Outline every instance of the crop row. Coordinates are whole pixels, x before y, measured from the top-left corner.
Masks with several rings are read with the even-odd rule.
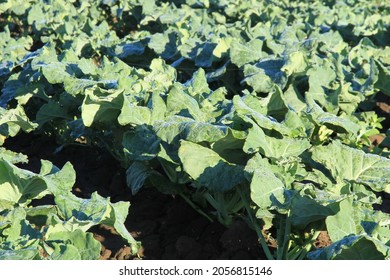
[[[0,145],[20,133],[37,133],[56,137],[60,145],[79,144],[102,147],[111,153],[126,170],[126,180],[130,191],[135,195],[142,187],[155,187],[161,192],[180,196],[204,216],[228,226],[240,216],[257,232],[260,245],[269,259],[385,259],[390,255],[390,215],[374,209],[381,201],[380,193],[390,193],[390,132],[374,109],[378,95],[390,95],[390,7],[380,1],[202,1],[198,0],[178,1],[52,1],[10,1],[0,4],[0,56]],[[87,230],[98,223],[113,226],[129,243],[135,255],[140,245],[124,227],[129,202],[112,203],[95,192],[89,200],[80,198],[71,193],[76,174],[69,163],[60,169],[44,159],[39,175],[21,168],[28,157],[0,147],[0,259],[97,259],[101,246]],[[328,248],[314,250],[312,244],[322,230],[326,229],[333,243]],[[31,202],[48,194],[54,197],[55,205],[31,206]],[[274,253],[268,248],[264,232],[272,233],[278,242]],[[369,137],[381,133],[384,139],[380,145],[373,147]]]

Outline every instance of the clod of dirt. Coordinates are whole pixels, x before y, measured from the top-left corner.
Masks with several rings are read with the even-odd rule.
[[[317,248],[323,248],[327,247],[332,244],[332,242],[329,235],[327,231],[321,231],[315,242],[312,244]]]
[[[369,137],[369,139],[373,146],[379,146],[385,138],[386,137],[382,134],[375,134],[377,135],[373,135]]]
[[[383,112],[390,113],[390,104],[389,104],[385,102],[377,102],[377,105]]]
[[[101,254],[100,258],[98,259],[102,260],[106,260],[110,259],[112,252],[111,250],[107,249],[102,245]]]
[[[124,247],[117,251],[117,252],[114,257],[114,259],[121,260],[128,260],[132,258],[132,252],[130,247]]]

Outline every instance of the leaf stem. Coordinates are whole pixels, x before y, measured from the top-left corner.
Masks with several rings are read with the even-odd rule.
[[[259,238],[261,245],[266,256],[268,260],[274,260],[272,253],[271,253],[267,244],[261,230],[251,209],[249,203],[239,187],[237,190],[240,195],[245,207],[251,222],[251,223],[255,229],[256,232]]]
[[[208,220],[211,222],[214,222],[214,220],[202,210],[186,196],[182,193],[180,193],[180,195],[193,209],[203,216]]]

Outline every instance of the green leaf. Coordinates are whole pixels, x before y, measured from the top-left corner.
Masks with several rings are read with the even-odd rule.
[[[81,115],[83,122],[86,127],[92,126],[92,124],[97,123],[112,124],[112,122],[118,118],[123,102],[124,104],[123,98],[122,91],[114,90],[106,90],[96,87],[86,89],[85,93],[85,97],[83,103],[81,107]]]
[[[53,243],[52,245],[54,249],[49,258],[49,259],[54,260],[80,260],[81,256],[76,246],[75,246],[71,244],[57,243]]]
[[[338,93],[333,85],[333,84],[336,79],[336,72],[332,69],[333,65],[325,59],[323,65],[314,67],[308,70],[307,74],[309,77],[309,84],[310,88],[306,95],[308,95],[326,109],[327,112],[336,112],[338,107]]]
[[[300,51],[296,51],[288,54],[286,61],[281,69],[282,71],[286,73],[286,75],[299,74],[305,72],[308,66],[308,64],[306,61],[306,57],[304,53]]]
[[[287,83],[287,78],[285,74],[281,69],[284,64],[284,60],[278,59],[267,59],[269,60],[264,60],[254,65],[248,65],[250,64],[244,66],[244,78],[243,82],[245,82],[250,86],[257,92],[269,92],[273,90],[274,85],[278,85],[280,88],[284,88]]]
[[[148,108],[152,109],[151,110],[151,123],[153,123],[156,121],[165,119],[165,116],[167,109],[166,103],[162,97],[159,93],[152,93],[152,97],[149,101],[148,104]]]
[[[13,250],[2,249],[0,245],[0,260],[32,260],[37,258],[38,252],[38,247],[36,246],[31,246],[28,248]]]
[[[155,157],[159,153],[160,149],[160,140],[155,133],[151,127],[143,125],[139,125],[132,130],[126,131],[123,136],[122,144],[126,157],[132,160],[150,160]]]
[[[55,119],[59,119],[72,120],[72,118],[67,112],[67,108],[64,108],[60,103],[56,102],[50,100],[48,103],[41,106],[38,112],[37,111],[36,121],[40,126]]]
[[[128,124],[135,125],[139,125],[150,124],[151,122],[151,111],[149,108],[135,105],[130,103],[128,99],[125,97],[121,111],[118,117],[118,120],[119,124],[123,126]]]
[[[177,115],[189,118],[193,118],[195,120],[200,121],[204,121],[205,118],[203,112],[202,112],[196,99],[191,96],[183,91],[183,87],[180,84],[176,83],[169,92],[167,99],[167,115]]]
[[[151,71],[150,74],[145,77],[145,81],[150,84],[151,88],[155,90],[160,89],[158,90],[166,91],[172,86],[176,79],[176,70],[172,67],[171,66],[166,64],[164,60],[160,59],[154,59],[151,63],[150,67]]]
[[[134,239],[126,228],[125,223],[127,216],[128,216],[130,203],[121,201],[114,204],[110,203],[110,210],[105,219],[101,222],[106,225],[114,227],[119,234],[125,239],[127,240],[131,247],[131,252],[135,255],[138,251],[140,247],[140,242],[138,242]]]
[[[42,71],[43,74],[50,84],[62,83],[66,80],[71,78],[71,75],[66,71],[68,66],[64,63],[55,61],[47,64],[40,64]]]
[[[279,201],[283,203],[284,199],[284,193],[285,187],[283,183],[277,178],[270,168],[266,159],[262,159],[260,155],[256,154],[248,163],[245,168],[247,178],[250,182],[251,198],[254,203],[262,209],[268,208],[272,203],[271,197],[275,198]]]
[[[18,134],[21,128],[25,132],[30,132],[39,126],[36,124],[31,122],[27,116],[22,106],[18,105],[16,108],[7,110],[0,107],[0,138],[2,135],[6,137],[10,136],[12,137]]]
[[[326,224],[328,233],[332,241],[337,241],[343,238],[352,234],[356,235],[358,233],[356,227],[354,217],[356,209],[353,206],[353,200],[351,197],[340,202],[339,206],[340,210],[334,215],[326,218]]]
[[[325,219],[327,217],[335,214],[331,207],[322,205],[314,199],[310,198],[306,196],[298,196],[293,198],[291,206],[291,214],[290,218],[291,218],[292,225],[302,230],[309,224],[313,222]]]
[[[166,121],[156,122],[154,127],[156,131],[157,136],[162,140],[168,143],[177,143],[181,139],[186,140],[197,143],[203,142],[207,142],[212,143],[217,141],[225,137],[228,133],[228,127],[221,125],[215,125],[207,123],[194,121],[191,119],[176,117],[172,117],[165,120]]]
[[[150,176],[152,172],[151,168],[150,168],[141,162],[137,161],[134,161],[129,167],[126,171],[126,179],[127,185],[131,190],[133,195],[135,195],[141,188],[144,184],[145,180]]]
[[[208,42],[206,42],[200,46],[197,50],[197,52],[195,58],[195,65],[198,67],[202,67],[204,68],[211,67],[214,59],[213,53],[216,48],[217,44]]]
[[[309,116],[311,116],[316,124],[320,125],[324,125],[328,128],[338,133],[351,133],[356,136],[357,136],[360,129],[360,126],[352,121],[346,118],[345,116],[343,117],[336,116],[336,115],[331,113],[325,112],[312,100],[309,97],[307,100],[308,106],[307,111]]]
[[[212,150],[191,142],[182,140],[180,145],[179,152],[179,157],[183,165],[184,171],[191,176],[199,187],[205,187],[210,190],[221,192],[229,190],[241,183],[244,180],[242,167],[228,163],[215,152]]]
[[[387,69],[384,65],[377,61],[375,61],[378,68],[379,73],[378,74],[378,79],[375,85],[375,87],[379,89],[388,96],[390,96],[390,70],[388,66]]]
[[[148,46],[155,51],[158,55],[162,57],[163,59],[168,60],[174,57],[177,52],[176,40],[177,41],[178,40],[177,36],[175,32],[165,32],[163,33],[157,33],[152,35],[149,42]]]
[[[236,41],[231,42],[230,55],[231,59],[232,63],[233,63],[239,67],[240,67],[248,63],[254,62],[259,60],[265,56],[265,53],[262,52],[263,42],[263,41],[258,39],[254,39],[244,44],[242,44]]]
[[[49,175],[44,177],[46,183],[50,192],[56,196],[58,195],[70,193],[72,188],[76,181],[76,174],[74,169],[71,163],[69,162],[66,163],[61,170],[55,167],[49,162],[43,161],[41,173]]]
[[[234,109],[241,118],[245,121],[251,123],[250,119],[253,119],[259,127],[269,130],[274,130],[284,135],[290,135],[291,131],[288,127],[281,123],[271,117],[265,116],[261,113],[251,108],[244,102],[242,98],[238,96],[234,96],[233,99]]]
[[[191,80],[190,80],[185,84],[189,86],[189,91],[190,95],[196,98],[198,102],[200,102],[204,99],[204,95],[208,95],[210,92],[210,90],[205,73],[205,71],[201,68],[199,68],[193,75]]]
[[[296,157],[303,153],[303,152],[311,147],[310,142],[306,139],[297,139],[286,137],[280,139],[272,137],[267,136],[261,128],[257,124],[253,123],[253,127],[248,130],[248,135],[246,139],[244,144],[243,151],[247,153],[253,153],[259,151],[264,155],[269,158],[278,159],[292,157],[292,156]]]
[[[134,253],[136,253],[139,247],[139,245],[126,229],[124,223],[128,213],[129,203],[125,202],[111,203],[108,198],[104,198],[95,192],[92,194],[90,199],[84,199],[77,197],[71,193],[72,187],[75,181],[75,173],[71,164],[67,163],[61,170],[44,178],[50,190],[55,196],[55,202],[61,214],[65,221],[58,226],[71,231],[78,229],[85,231],[91,227],[98,224],[105,224],[114,227],[122,237],[126,239],[131,246]]]
[[[43,197],[47,192],[47,186],[44,180],[41,176],[29,171],[21,169],[15,166],[7,161],[0,159],[0,201],[7,202],[11,202],[17,204],[28,204],[31,200]]]
[[[26,218],[26,210],[20,207],[16,207],[6,214],[5,220],[1,226],[7,225],[5,229],[3,230],[1,234],[6,237],[6,241],[16,242],[22,239],[37,239],[41,238],[41,233],[34,229],[32,225],[28,221]]]
[[[341,183],[345,180],[363,184],[369,187],[375,191],[384,191],[390,194],[390,178],[389,174],[390,170],[390,159],[385,158],[374,154],[367,154],[363,151],[346,146],[337,141],[335,141],[326,146],[318,146],[313,149],[313,159],[322,164],[330,171],[334,179]]]
[[[6,149],[2,147],[0,147],[0,160],[4,160],[12,164],[21,163],[28,163],[28,157],[25,155],[21,153],[14,152]]]
[[[378,49],[376,45],[367,37],[363,37],[365,38],[362,38],[358,45],[352,48],[348,55],[348,60],[350,65],[356,68],[360,68],[367,60],[367,58],[375,57],[378,53]]]
[[[50,254],[49,259],[58,260],[96,260],[100,257],[101,243],[94,238],[92,233],[80,231],[79,229],[71,232],[60,231],[62,232],[54,232],[47,236],[46,237],[45,242],[53,246],[55,250]]]

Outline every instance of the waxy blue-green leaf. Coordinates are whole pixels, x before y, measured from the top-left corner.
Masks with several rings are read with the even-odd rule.
[[[41,233],[33,227],[26,218],[27,214],[25,209],[21,207],[16,207],[8,212],[5,217],[5,220],[1,222],[1,227],[6,227],[2,230],[1,235],[6,237],[7,242],[16,242],[21,239],[27,238],[32,240],[34,239],[38,239],[42,237]]]
[[[117,119],[121,109],[124,102],[123,98],[122,91],[114,90],[106,90],[96,87],[88,88],[85,92],[85,97],[83,103],[81,107],[81,115],[83,122],[86,127],[90,127],[95,123],[101,123],[110,124]]]
[[[29,171],[19,168],[5,160],[1,158],[0,163],[0,201],[11,202],[15,204],[25,205],[29,203],[33,199],[40,198],[47,194],[47,186],[43,178],[39,175]]]
[[[294,198],[293,199],[291,205],[291,221],[294,226],[302,230],[308,225],[313,222],[325,219],[327,217],[335,214],[334,210],[329,205],[325,206],[320,203],[321,202],[306,196],[299,196]]]
[[[251,108],[246,104],[245,103],[242,98],[238,96],[234,96],[233,100],[234,110],[241,117],[245,120],[246,119],[250,118],[254,120],[259,126],[265,129],[271,130],[275,130],[280,133],[284,135],[290,135],[291,131],[290,129],[281,123],[280,123],[276,120],[270,117],[264,115],[259,112],[258,112]]]
[[[359,68],[371,58],[376,56],[376,54],[380,52],[377,47],[369,38],[365,37],[363,38],[362,38],[358,45],[357,45],[351,49],[348,55],[348,61],[351,66],[355,68]]]
[[[15,136],[21,129],[25,132],[30,132],[35,129],[39,125],[30,121],[25,112],[22,106],[18,105],[15,109],[5,109],[0,107],[0,143],[3,143],[4,139],[10,136],[11,137]]]
[[[378,69],[378,79],[376,83],[375,82],[375,87],[379,89],[384,93],[389,96],[390,96],[390,70],[388,66],[387,69],[384,65],[377,61],[376,62]]]
[[[204,68],[211,67],[214,60],[214,56],[213,54],[218,44],[206,41],[205,43],[200,46],[197,50],[195,58],[195,65],[198,67],[202,67]]]
[[[2,64],[5,63],[5,65],[0,67],[0,77],[3,75],[9,74],[10,70],[12,70],[12,67],[17,65],[23,61],[23,58],[29,54],[29,50],[33,42],[32,38],[29,36],[17,36],[11,35],[10,29],[10,25],[5,25],[2,32],[0,32],[0,55],[2,62]],[[10,66],[11,69],[7,69],[5,66]]]
[[[37,259],[37,255],[39,255],[38,246],[36,245],[34,246],[30,246],[27,248],[19,249],[13,250],[15,249],[4,249],[0,247],[0,260],[30,260]]]
[[[360,126],[356,123],[350,120],[345,116],[343,117],[330,113],[324,111],[310,96],[307,100],[307,106],[306,113],[311,116],[314,122],[318,125],[324,125],[328,128],[338,133],[351,133],[356,136],[357,136],[360,129]]]
[[[286,158],[293,156],[298,156],[306,150],[310,148],[310,142],[306,139],[299,139],[287,137],[284,137],[280,139],[268,136],[264,132],[256,123],[252,123],[253,126],[248,130],[248,135],[246,139],[244,144],[243,151],[247,153],[253,153],[257,151],[269,158],[277,159]]]
[[[273,88],[275,84],[282,88],[286,86],[287,82],[287,78],[285,73],[281,69],[284,64],[284,60],[280,59],[267,59],[269,60],[264,60],[254,65],[250,65],[248,64],[244,66],[244,78],[243,82],[247,83],[250,86],[257,92],[270,92]]]
[[[149,177],[152,172],[151,168],[150,168],[141,162],[137,161],[134,161],[129,167],[126,171],[126,181],[127,185],[131,190],[133,195],[135,195],[141,188],[144,184],[145,180]]]
[[[363,151],[343,145],[339,141],[335,141],[326,146],[318,146],[313,148],[313,153],[312,158],[326,167],[331,173],[334,179],[339,182],[348,181],[363,184],[378,192],[382,191],[390,193],[390,159],[385,158],[374,154],[367,154]]]
[[[207,96],[210,92],[210,90],[205,73],[205,72],[202,68],[198,68],[200,69],[198,70],[193,74],[192,79],[185,83],[188,87],[189,85],[189,91],[190,95],[196,98],[199,103],[202,102],[206,95]]]
[[[142,43],[138,41],[134,42],[124,43],[116,46],[115,49],[115,53],[117,54],[119,58],[124,59],[131,57],[136,57],[142,55],[145,51],[145,45]]]
[[[41,126],[48,122],[49,122],[55,119],[59,119],[72,120],[72,117],[68,114],[67,109],[69,108],[64,108],[64,107],[61,103],[52,101],[51,100],[46,104],[45,104],[41,107],[37,113],[36,118],[36,122]]]
[[[262,50],[263,45],[263,41],[259,39],[255,39],[243,44],[234,40],[231,44],[230,51],[230,55],[232,63],[233,63],[239,67],[240,67],[248,63],[255,62],[266,56],[266,55]]]
[[[54,84],[62,83],[66,80],[71,78],[71,75],[66,71],[67,69],[67,65],[63,63],[59,62],[51,62],[53,63],[45,64],[40,64],[42,71],[43,74],[49,83]]]
[[[124,98],[123,106],[120,113],[118,117],[118,120],[119,124],[123,126],[128,124],[135,125],[146,125],[151,123],[151,117],[152,113],[150,109],[146,107],[138,106],[129,102],[128,98]]]
[[[351,197],[344,200],[339,203],[339,211],[334,215],[326,218],[326,225],[328,233],[332,241],[336,241],[340,240],[349,235],[354,234],[354,235],[358,234],[357,230],[357,226],[355,223],[354,215],[356,215],[356,210],[353,206],[353,200]]]
[[[62,231],[58,232],[54,232],[49,235],[45,238],[45,242],[50,246],[50,245],[54,247],[54,251],[50,253],[48,259],[57,260],[96,260],[100,257],[101,243],[94,238],[92,233],[88,232],[84,232],[79,229],[71,232]]]
[[[155,123],[154,128],[158,137],[164,141],[168,143],[176,142],[181,139],[186,140],[197,143],[203,142],[207,142],[212,143],[217,141],[223,138],[227,135],[228,131],[228,127],[223,125],[214,125],[209,123],[193,121],[192,119],[175,117],[171,117],[163,121]]]
[[[288,105],[285,100],[284,95],[280,87],[276,86],[275,85],[275,89],[273,91],[269,93],[267,97],[262,100],[262,102],[266,103],[267,113],[267,115],[271,116],[277,119],[283,119],[288,110]]]
[[[248,163],[245,168],[245,172],[247,172],[246,177],[250,182],[250,186],[251,198],[256,205],[262,209],[265,209],[271,206],[272,202],[271,197],[275,198],[282,203],[284,202],[284,193],[285,187],[283,183],[277,178],[270,168],[268,164],[267,159],[262,159],[260,155],[256,154]]]
[[[334,83],[336,79],[336,72],[332,69],[333,65],[328,61],[324,61],[322,65],[313,67],[306,72],[309,77],[309,90],[306,94],[311,98],[316,101],[328,111],[333,113],[337,112],[338,106],[338,95],[336,89],[332,83]]]
[[[154,91],[158,89],[162,91],[167,91],[173,84],[176,80],[176,70],[172,67],[171,66],[166,64],[164,60],[160,59],[155,59],[151,62],[150,66],[151,72],[145,77],[145,81],[150,84],[151,87]]]
[[[303,97],[299,91],[294,84],[290,84],[283,94],[283,99],[285,104],[288,108],[293,110],[296,112],[300,112],[307,108]]]
[[[148,47],[152,49],[160,56],[164,59],[167,60],[173,58],[178,51],[177,48],[177,39],[178,41],[177,35],[173,32],[166,32],[162,33],[157,33],[152,35],[148,44]]]
[[[55,202],[61,214],[65,221],[62,226],[69,229],[81,229],[85,231],[91,227],[98,224],[105,224],[109,226],[113,226],[122,237],[128,241],[131,246],[134,253],[138,252],[139,245],[126,229],[124,224],[127,214],[128,214],[129,202],[123,202],[111,203],[108,198],[104,198],[95,192],[92,194],[90,199],[84,199],[77,197],[71,193],[71,191],[75,181],[75,172],[71,164],[67,163],[61,170],[53,174],[44,177],[46,183],[47,183],[49,191],[53,193],[55,198]]]
[[[139,125],[132,130],[126,131],[123,136],[122,143],[125,155],[131,160],[139,160],[141,161],[154,159],[160,150],[160,140],[157,136],[152,127],[147,126],[143,125]]]
[[[25,155],[21,153],[14,152],[10,150],[8,150],[2,147],[0,147],[0,160],[4,160],[12,164],[21,163],[28,163],[28,157]]]
[[[243,171],[242,167],[227,162],[211,149],[202,146],[188,141],[181,141],[179,151],[178,150],[179,157],[183,165],[184,171],[188,174],[195,180],[195,184],[200,187],[204,187],[209,190],[220,192],[228,191],[239,184],[244,180]]]
[[[162,120],[165,119],[165,116],[167,108],[166,104],[162,96],[158,93],[152,93],[152,96],[147,105],[147,107],[151,109],[151,123],[153,123],[156,121]]]
[[[289,53],[283,66],[281,70],[287,74],[285,75],[299,74],[304,73],[308,66],[307,59],[305,55],[302,51],[294,51],[296,52]]]
[[[183,88],[180,84],[176,83],[169,92],[167,99],[167,112],[166,114],[171,116],[176,115],[189,118],[192,118],[197,121],[204,121],[205,119],[204,113],[201,110],[198,103],[195,98],[184,92]]]

